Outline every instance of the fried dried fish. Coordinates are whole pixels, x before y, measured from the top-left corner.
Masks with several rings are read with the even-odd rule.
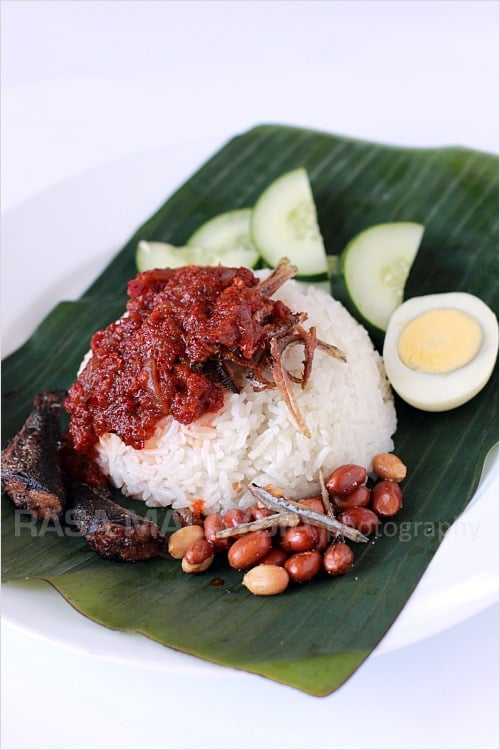
[[[113,501],[109,492],[104,487],[92,487],[78,480],[68,479],[68,507],[67,520],[78,529],[92,549],[104,558],[113,561],[132,562],[149,559],[156,556],[169,557],[167,539],[161,530],[155,523],[119,505]]]
[[[252,482],[249,486],[249,490],[264,507],[280,512],[295,513],[302,518],[305,523],[326,528],[330,532],[338,536],[342,536],[356,542],[369,542],[368,537],[357,530],[340,522],[335,518],[328,515],[320,514],[286,497],[280,490],[269,485],[261,487]]]
[[[62,391],[44,391],[35,397],[32,410],[21,429],[8,444],[1,454],[1,467],[2,471],[1,486],[17,508],[29,510],[39,520],[55,521],[60,519],[63,513],[65,504],[65,494],[59,458],[60,438],[60,416],[66,392]]]

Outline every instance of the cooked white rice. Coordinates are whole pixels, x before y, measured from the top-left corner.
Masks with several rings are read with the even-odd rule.
[[[341,304],[319,289],[290,280],[273,296],[281,298],[293,311],[306,311],[309,317],[305,325],[315,325],[318,337],[339,347],[347,356],[346,364],[316,350],[311,377],[305,389],[294,386],[299,409],[311,433],[310,439],[300,433],[277,388],[255,393],[249,383],[240,394],[228,394],[223,409],[185,427],[168,416],[159,423],[153,436],[141,451],[128,446],[114,434],[102,435],[98,447],[98,458],[101,468],[126,495],[145,501],[148,506],[189,507],[194,500],[203,499],[205,512],[214,512],[238,505],[245,507],[255,502],[247,489],[248,483],[271,484],[282,489],[291,499],[319,493],[318,474],[321,467],[326,477],[335,467],[344,463],[357,463],[371,470],[373,455],[393,450],[392,436],[396,428],[396,412],[380,355],[376,352],[365,329],[354,320]],[[286,357],[287,367],[300,369],[304,354],[301,346],[289,348]]]

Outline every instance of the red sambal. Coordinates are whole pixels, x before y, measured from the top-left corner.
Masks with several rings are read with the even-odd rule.
[[[182,424],[189,424],[206,413],[219,411],[223,404],[225,390],[238,390],[235,373],[247,370],[265,386],[277,385],[263,378],[262,370],[272,357],[270,343],[288,335],[285,345],[296,341],[299,324],[306,316],[301,313],[295,314],[279,300],[270,300],[270,295],[296,271],[287,264],[262,282],[247,268],[239,268],[187,266],[176,269],[153,270],[141,273],[128,284],[127,315],[94,334],[91,341],[92,356],[70,391],[65,406],[70,415],[69,434],[76,450],[89,453],[101,435],[108,432],[115,433],[127,444],[137,449],[142,448],[162,416],[171,415]]]

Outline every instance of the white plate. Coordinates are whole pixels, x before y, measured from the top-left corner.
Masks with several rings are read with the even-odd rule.
[[[187,143],[149,152],[93,170],[24,202],[2,218],[2,319],[3,357],[17,348],[59,300],[78,298],[139,225],[224,142],[213,139]],[[447,532],[438,551],[401,614],[374,653],[387,653],[439,632],[477,613],[498,600],[498,452],[495,448],[489,455],[478,491],[466,510]],[[63,646],[121,662],[136,663],[152,668],[187,673],[209,673],[240,678],[243,673],[223,668],[167,648],[139,635],[114,631],[98,625],[78,613],[52,588],[42,582],[3,585],[3,620],[11,627]]]

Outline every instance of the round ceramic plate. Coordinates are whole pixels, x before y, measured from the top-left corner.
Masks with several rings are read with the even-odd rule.
[[[112,163],[78,176],[22,203],[2,218],[3,267],[2,286],[3,357],[23,343],[46,314],[62,299],[76,299],[89,285],[140,224],[209,157],[224,143],[213,139],[182,144],[141,154],[117,163]],[[447,531],[442,544],[401,614],[376,650],[376,654],[392,651],[448,628],[484,609],[498,599],[498,452],[495,448],[489,454],[478,491],[466,510]],[[211,671],[218,674],[241,676],[240,672],[223,668],[167,648],[140,635],[114,631],[96,624],[74,610],[55,590],[42,581],[3,585],[3,620],[8,626],[55,643],[106,658],[139,663],[151,668],[187,672]],[[82,229],[82,212],[89,217]]]

